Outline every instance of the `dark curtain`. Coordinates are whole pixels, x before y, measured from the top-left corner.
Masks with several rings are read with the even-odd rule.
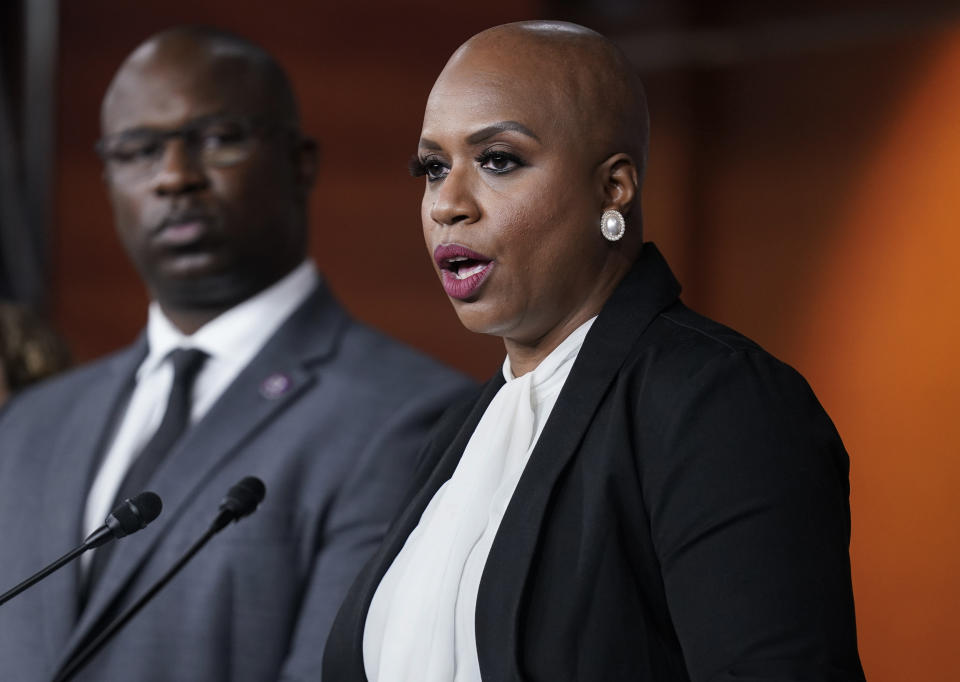
[[[46,255],[51,207],[52,171],[54,70],[56,53],[57,0],[14,0],[0,4],[0,298],[14,300],[38,308],[46,303]]]

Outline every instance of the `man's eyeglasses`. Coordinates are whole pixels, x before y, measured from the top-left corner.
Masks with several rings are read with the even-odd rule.
[[[123,131],[100,139],[95,146],[98,155],[117,173],[131,179],[141,179],[155,175],[160,169],[168,141],[182,137],[188,153],[206,167],[225,168],[244,162],[252,155],[259,139],[279,131],[294,132],[291,127],[274,124],[270,125],[254,119],[211,117],[196,120],[180,128],[164,131],[145,128]]]

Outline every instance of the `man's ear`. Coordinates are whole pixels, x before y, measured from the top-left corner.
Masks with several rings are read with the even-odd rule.
[[[623,153],[616,153],[607,158],[598,168],[598,176],[602,189],[602,210],[616,209],[623,215],[628,215],[634,203],[639,197],[639,174],[636,164],[629,154]]]
[[[308,137],[304,137],[299,139],[295,148],[296,157],[295,160],[295,166],[299,183],[305,192],[309,192],[315,184],[319,166],[319,158],[320,152],[318,143],[312,138]]]

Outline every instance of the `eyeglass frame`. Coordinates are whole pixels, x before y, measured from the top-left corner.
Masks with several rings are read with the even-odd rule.
[[[100,159],[107,165],[117,165],[132,164],[134,160],[123,161],[106,149],[110,141],[138,134],[149,135],[152,143],[157,144],[159,151],[155,158],[149,159],[150,172],[144,170],[143,177],[155,176],[159,168],[152,165],[161,163],[167,151],[167,144],[171,139],[182,138],[189,154],[206,167],[227,168],[244,162],[248,159],[252,149],[241,158],[230,162],[212,163],[203,156],[202,140],[204,136],[202,132],[204,128],[222,123],[239,124],[243,131],[245,142],[256,141],[258,135],[262,139],[271,134],[286,133],[299,138],[301,133],[297,126],[270,121],[262,117],[250,116],[234,116],[216,114],[196,118],[182,126],[168,130],[160,130],[147,127],[134,128],[103,136],[94,143],[94,149]]]

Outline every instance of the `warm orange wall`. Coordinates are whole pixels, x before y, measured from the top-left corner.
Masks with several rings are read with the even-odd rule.
[[[804,316],[809,322],[797,345],[803,362],[820,386],[855,458],[852,478],[857,532],[852,546],[863,654],[875,682],[910,680],[956,682],[960,677],[956,646],[960,641],[960,503],[960,154],[960,34],[960,30],[942,40],[894,106],[895,116],[879,138],[867,168],[856,181],[837,216],[838,233],[826,246]]]
[[[700,162],[709,170],[700,195],[702,220],[687,232],[691,258],[686,297],[700,309],[742,330],[802,371],[835,421],[852,457],[852,560],[861,655],[870,682],[955,682],[959,680],[960,534],[960,314],[960,29],[887,44],[776,60],[719,73],[713,86],[714,140]]]

